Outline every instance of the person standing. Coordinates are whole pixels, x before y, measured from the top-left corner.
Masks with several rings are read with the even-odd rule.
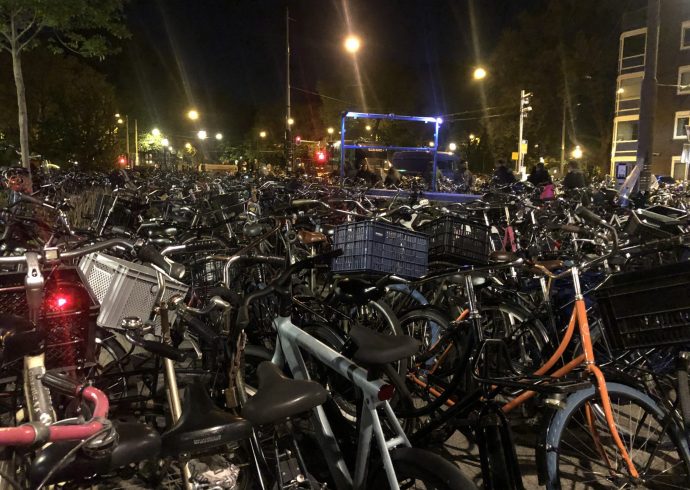
[[[583,188],[587,186],[586,178],[584,172],[580,168],[578,162],[574,160],[570,160],[568,163],[568,171],[564,178],[563,183],[563,187],[566,189],[576,189]]]
[[[475,181],[475,177],[468,168],[468,162],[465,160],[461,160],[459,164],[456,176],[456,183],[461,186],[467,189],[471,189],[473,186]]]
[[[534,168],[527,180],[532,184],[536,186],[541,186],[552,183],[551,177],[548,172],[545,168],[544,163],[539,162]]]
[[[516,179],[511,169],[507,167],[505,159],[499,159],[495,168],[493,176],[493,183],[500,185],[509,185],[516,182]]]

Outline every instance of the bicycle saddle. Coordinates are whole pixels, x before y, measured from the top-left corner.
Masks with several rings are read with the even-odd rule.
[[[335,298],[345,304],[364,305],[370,301],[378,299],[383,295],[383,291],[376,288],[369,282],[365,280],[354,278],[345,278],[337,281],[334,287],[334,292]]]
[[[353,361],[366,365],[382,365],[397,361],[411,356],[417,352],[419,348],[419,342],[415,339],[406,335],[389,335],[380,333],[368,328],[355,324],[350,329],[349,334],[352,341],[357,345],[357,349],[352,357]]]
[[[498,263],[498,264],[511,262],[517,260],[518,256],[514,253],[509,251],[494,251],[489,254],[489,262],[492,263]]]
[[[41,353],[44,349],[45,333],[42,329],[38,329],[28,320],[24,318],[12,315],[4,314],[0,314],[0,361],[5,362],[9,362],[23,357],[29,355],[35,355]]]
[[[162,435],[164,457],[178,455],[182,453],[194,453],[225,445],[235,441],[246,439],[252,434],[252,427],[249,421],[218,408],[213,402],[199,380],[195,380],[187,387],[181,416],[174,426]]]
[[[323,242],[327,241],[327,237],[323,233],[307,231],[308,230],[300,230],[298,233],[298,238],[302,244],[311,244],[316,243]]]
[[[242,410],[242,416],[256,425],[270,424],[308,411],[324,403],[327,399],[328,394],[325,388],[315,381],[297,380],[287,378],[276,365],[269,361],[264,361],[258,366],[257,373],[259,388],[256,394],[247,401]]]

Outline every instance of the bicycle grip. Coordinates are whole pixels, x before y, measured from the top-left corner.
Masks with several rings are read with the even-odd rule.
[[[187,357],[185,353],[166,344],[160,342],[138,339],[137,344],[149,352],[159,356],[164,357],[179,362],[184,361]]]
[[[590,223],[599,225],[601,224],[605,224],[604,220],[598,215],[587,208],[583,206],[578,206],[575,210],[575,214],[577,215],[586,221],[590,222]]]
[[[110,230],[111,233],[117,235],[123,235],[129,237],[131,236],[131,234],[125,227],[119,226],[113,226]]]
[[[242,305],[238,310],[236,319],[236,323],[239,328],[244,329],[249,325],[249,307],[246,305]]]
[[[155,247],[149,245],[145,245],[139,248],[137,255],[140,260],[150,263],[158,267],[173,279],[180,280],[184,277],[186,271],[184,266],[166,259]]]
[[[299,207],[320,204],[320,201],[311,199],[296,199],[291,201],[291,206],[294,207]]]
[[[185,250],[189,252],[214,251],[224,247],[214,240],[197,240],[189,243],[185,245]]]
[[[563,224],[559,226],[560,230],[571,233],[580,234],[589,234],[588,230],[582,227],[572,224]]]
[[[201,320],[195,317],[191,314],[187,312],[182,311],[179,313],[181,318],[184,322],[192,331],[206,342],[209,343],[214,343],[218,338],[216,332]]]

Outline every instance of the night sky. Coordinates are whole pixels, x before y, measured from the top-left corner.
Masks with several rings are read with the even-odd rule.
[[[285,95],[285,0],[132,0],[127,7],[127,21],[133,37],[123,43],[121,52],[105,63],[118,90],[123,111],[138,118],[142,126],[158,125],[172,133],[184,133],[192,129],[182,116],[188,107],[195,107],[204,115],[203,125],[210,131],[222,130],[229,140],[238,140],[251,129],[258,112],[272,110],[283,115]],[[419,95],[423,115],[445,114],[478,107],[469,80],[472,67],[490,54],[502,30],[511,27],[522,10],[536,8],[546,0],[290,0],[293,98],[295,105],[315,102],[308,92],[315,91],[320,80],[355,85],[352,62],[341,46],[350,21],[350,30],[362,37],[363,47],[358,55],[365,93],[377,91],[377,78],[368,76],[376,66],[395,64],[417,80],[422,89]]]

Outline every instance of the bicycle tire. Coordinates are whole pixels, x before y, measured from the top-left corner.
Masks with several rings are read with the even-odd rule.
[[[423,484],[423,488],[430,490],[477,490],[477,485],[467,478],[458,467],[439,455],[423,449],[406,447],[400,447],[390,453],[395,471],[401,488],[418,488],[410,485],[418,481]],[[384,489],[389,487],[388,478],[381,464],[366,488]]]
[[[690,488],[690,451],[687,443],[674,419],[669,419],[665,412],[650,397],[634,388],[617,383],[607,383],[607,387],[612,404],[612,408],[619,432],[637,469],[641,474],[641,480],[637,480],[635,485],[648,484],[656,479],[657,487],[652,483],[651,488]],[[594,477],[601,475],[598,488],[606,488],[607,484],[614,488],[622,488],[621,483],[632,479],[624,474],[618,475],[611,471],[610,456],[619,453],[612,441],[606,446],[600,435],[607,436],[608,429],[601,416],[595,417],[600,426],[596,428],[596,440],[590,434],[576,445],[573,440],[585,427],[580,412],[588,404],[595,407],[599,399],[598,390],[593,386],[574,393],[568,397],[563,408],[556,413],[550,423],[547,432],[545,464],[546,472],[546,486],[548,490],[560,490],[587,482],[587,475]],[[622,400],[635,403],[642,412],[637,412],[643,423],[648,416],[662,428],[668,423],[667,431],[661,432],[658,440],[650,445],[648,435],[641,448],[636,446],[636,438],[642,434],[639,426],[632,431],[622,427],[621,422],[626,419],[632,424],[633,411],[629,410],[623,411],[619,405]],[[653,459],[660,448],[666,448],[673,444],[672,451],[669,455],[677,458],[678,463],[672,467],[680,466],[676,471],[669,473],[670,468],[662,469],[652,467]],[[572,464],[573,471],[584,470],[585,475],[569,475],[561,482],[562,465],[568,464],[565,458],[570,457],[574,452],[573,460],[591,454],[589,462],[578,461]],[[640,457],[642,450],[649,447],[654,449],[648,461],[640,463]],[[664,486],[660,479],[672,479],[677,486]],[[598,473],[586,465],[603,468],[607,473]],[[623,471],[628,471],[620,459],[614,460]],[[652,434],[652,428],[642,427],[646,434]],[[602,453],[597,450],[597,440],[601,446]],[[649,474],[651,470],[660,471],[655,475]],[[608,465],[602,464],[608,460]]]

